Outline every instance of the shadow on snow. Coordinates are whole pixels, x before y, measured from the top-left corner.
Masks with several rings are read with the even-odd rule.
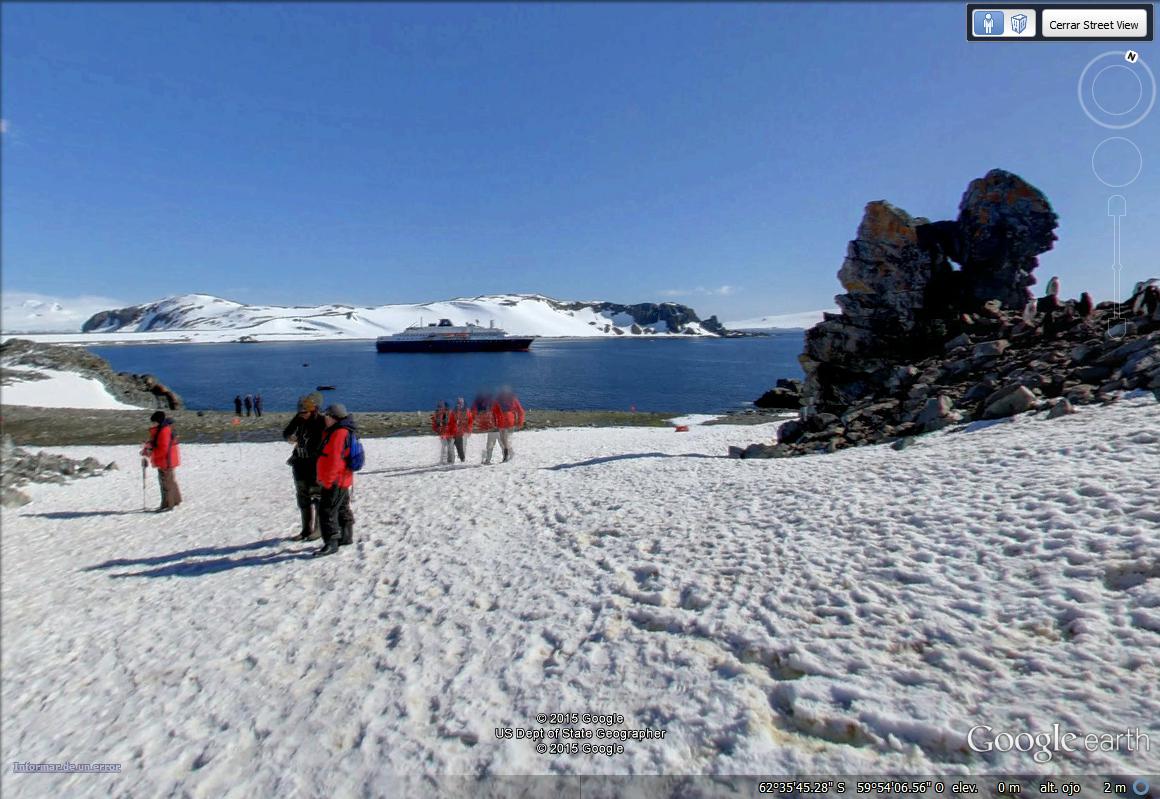
[[[89,511],[65,511],[38,513],[32,513],[20,514],[24,517],[63,520],[82,518],[95,517],[127,515],[138,515],[150,512],[142,509],[135,510],[111,510]]]
[[[95,571],[122,567],[141,566],[157,566],[158,568],[112,574],[110,578],[143,577],[198,576],[226,571],[236,568],[270,564],[310,557],[312,549],[282,550],[276,552],[237,558],[230,556],[287,543],[287,538],[272,538],[264,540],[226,547],[203,547],[165,555],[135,559],[115,559],[81,569],[84,571]]]
[[[632,453],[599,457],[577,462],[560,464],[550,467],[545,467],[545,470],[554,471],[598,465],[625,460],[648,458],[689,458],[712,459],[727,459],[727,455],[711,455],[700,453],[672,454],[657,452],[649,452],[645,453]]]

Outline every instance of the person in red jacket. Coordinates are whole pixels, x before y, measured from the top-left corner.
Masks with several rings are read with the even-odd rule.
[[[492,413],[493,400],[490,394],[480,393],[475,397],[471,410],[473,417],[472,432],[486,433],[486,442],[482,458],[482,464],[490,465],[493,452],[499,436]]]
[[[509,388],[505,387],[498,394],[492,408],[492,414],[494,422],[499,432],[499,441],[503,455],[502,462],[507,462],[515,456],[512,439],[514,431],[523,427],[525,422],[525,413],[515,393]]]
[[[182,496],[176,480],[175,470],[180,464],[180,451],[177,437],[173,430],[172,422],[163,411],[157,411],[149,417],[153,424],[150,428],[149,437],[141,451],[143,469],[151,463],[158,470],[161,498],[161,503],[156,512],[171,511],[182,502]]]
[[[465,439],[472,431],[474,420],[474,412],[466,407],[464,398],[458,397],[455,408],[450,412],[450,433],[460,462],[465,462]]]
[[[431,417],[432,430],[440,437],[440,464],[453,464],[454,458],[453,437],[451,427],[451,410],[445,401],[439,401],[435,410]]]
[[[326,409],[324,419],[326,425],[321,450],[317,463],[317,477],[321,490],[319,509],[321,520],[321,530],[324,546],[313,554],[319,556],[331,555],[338,551],[339,546],[353,543],[353,532],[354,518],[350,502],[350,497],[354,482],[354,475],[346,461],[348,441],[355,430],[354,423],[344,405],[336,403]]]

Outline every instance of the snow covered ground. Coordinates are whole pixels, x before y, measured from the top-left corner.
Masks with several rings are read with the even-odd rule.
[[[840,313],[838,308],[759,317],[722,323],[728,330],[744,332],[777,329],[808,329],[823,321],[823,313]]]
[[[390,793],[392,775],[444,774],[1127,773],[1160,773],[1160,405],[1148,394],[1052,421],[1030,416],[925,437],[901,452],[878,446],[790,460],[737,461],[722,457],[727,446],[772,437],[773,427],[696,426],[685,434],[663,429],[568,429],[519,434],[517,460],[507,465],[438,467],[432,438],[373,439],[355,493],[358,543],[329,559],[304,559],[312,546],[287,541],[297,522],[283,444],[187,445],[179,475],[186,503],[171,515],[141,514],[141,477],[133,447],[72,447],[53,451],[118,460],[121,471],[67,485],[32,485],[33,502],[2,517],[4,796],[366,796]],[[622,729],[665,730],[665,738],[625,742],[621,755],[539,754],[531,741],[496,739],[496,727],[543,728],[538,713],[623,713]],[[976,724],[1012,734],[1050,731],[1057,722],[1064,732],[1114,734],[1138,727],[1151,735],[1151,751],[1056,752],[1042,764],[1026,753],[972,753],[966,735]],[[121,763],[120,775],[13,774],[12,761]],[[148,502],[158,502],[152,473]]]
[[[0,388],[0,400],[5,405],[15,405],[51,408],[109,409],[126,409],[140,411],[140,407],[127,404],[117,400],[99,380],[83,376],[73,371],[38,369],[37,373],[45,375],[45,379],[14,381]]]

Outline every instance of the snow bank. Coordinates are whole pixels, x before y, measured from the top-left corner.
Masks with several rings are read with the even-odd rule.
[[[123,409],[141,411],[140,407],[127,404],[115,399],[105,386],[98,380],[67,371],[41,369],[36,372],[46,376],[45,379],[14,382],[0,388],[0,401],[5,405],[15,405],[51,408],[107,409]]]
[[[284,444],[186,445],[180,477],[186,504],[170,515],[143,515],[136,448],[63,448],[63,454],[119,460],[121,471],[65,487],[32,485],[32,504],[3,516],[3,761],[121,762],[122,775],[2,775],[5,797],[60,795],[357,795],[390,792],[392,775],[420,774],[1149,773],[1160,772],[1157,609],[1160,605],[1160,405],[1147,395],[1051,421],[1027,416],[974,431],[929,435],[901,452],[878,446],[789,460],[741,461],[724,458],[727,446],[774,435],[774,426],[555,430],[518,434],[515,462],[479,468],[477,438],[467,466],[439,467],[433,438],[372,439],[354,499],[358,544],[329,559],[303,559],[312,546],[286,541],[297,521]],[[617,756],[538,754],[532,741],[496,739],[495,728],[539,728],[537,713],[623,713],[623,729],[664,729],[664,739],[629,741]],[[1021,752],[972,752],[965,736],[975,724],[1011,732],[1050,730],[1053,722],[1079,734],[1150,730],[1153,752],[1057,752],[1044,764]]]
[[[823,313],[840,313],[838,308],[778,315],[773,315],[722,323],[728,330],[740,332],[778,329],[808,329],[823,321]]]

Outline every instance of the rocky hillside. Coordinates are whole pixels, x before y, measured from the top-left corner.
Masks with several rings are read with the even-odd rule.
[[[1033,300],[1037,255],[1052,247],[1057,219],[1044,194],[1014,174],[996,169],[969,185],[956,220],[936,222],[914,217],[884,201],[870,202],[838,276],[846,293],[835,298],[842,310],[807,331],[801,362],[806,374],[800,394],[801,417],[780,427],[777,445],[755,445],[734,455],[772,457],[838,449],[898,439],[973,420],[999,418],[1027,411],[1047,411],[1050,417],[1068,413],[1074,405],[1114,401],[1124,391],[1139,388],[1160,389],[1160,280],[1140,282],[1127,301],[1094,304],[1086,292],[1069,301],[1052,292]]]
[[[41,379],[43,370],[70,372],[99,380],[117,400],[140,407],[178,409],[183,407],[182,398],[150,374],[136,374],[114,371],[104,359],[80,348],[39,343],[21,339],[11,339],[0,344],[0,383],[7,386],[10,382]]]

